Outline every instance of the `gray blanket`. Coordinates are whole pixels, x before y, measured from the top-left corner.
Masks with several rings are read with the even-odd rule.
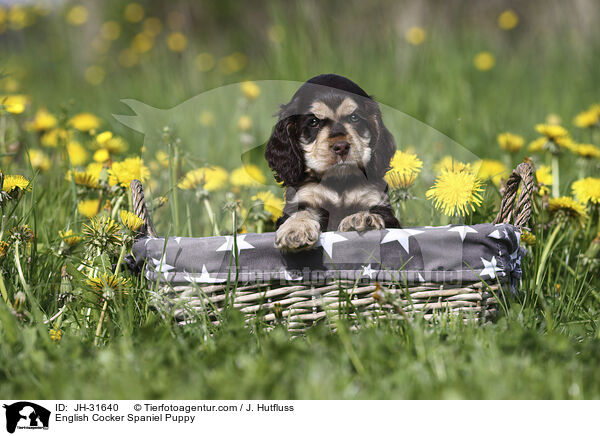
[[[475,282],[480,281],[510,283],[514,288],[521,276],[520,264],[523,250],[519,248],[520,231],[513,226],[506,224],[479,224],[436,227],[424,227],[370,231],[360,234],[356,232],[327,232],[322,234],[318,243],[313,249],[292,253],[281,252],[274,245],[274,233],[196,238],[172,237],[168,239],[147,237],[137,240],[133,247],[133,256],[138,266],[145,262],[144,273],[147,279],[175,286],[197,284],[276,282],[287,283],[320,283],[332,278],[366,281],[396,281],[402,284]]]

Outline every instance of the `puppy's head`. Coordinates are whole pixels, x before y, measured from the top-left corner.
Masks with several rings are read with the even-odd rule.
[[[320,179],[328,176],[341,177],[359,171],[364,172],[369,180],[378,181],[383,178],[395,149],[393,137],[383,124],[378,104],[355,83],[343,77],[331,74],[314,77],[300,87],[288,104],[282,106],[276,126],[266,148],[266,158],[278,181],[282,182],[287,186],[295,186],[301,184],[304,179],[310,176]]]

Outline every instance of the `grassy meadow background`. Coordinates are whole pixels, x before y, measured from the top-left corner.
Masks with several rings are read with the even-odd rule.
[[[580,128],[573,118],[600,101],[600,11],[594,1],[450,1],[215,2],[143,1],[0,2],[0,169],[5,176],[21,175],[31,182],[2,195],[0,242],[0,398],[231,398],[350,399],[358,398],[573,399],[600,398],[600,330],[598,185],[585,185],[595,196],[585,204],[563,202],[551,211],[552,197],[573,196],[573,182],[600,174],[600,158],[582,156],[575,144],[600,146],[599,121]],[[154,212],[160,234],[201,236],[232,233],[232,211],[239,215],[240,231],[272,230],[272,207],[281,195],[259,154],[272,126],[277,105],[287,100],[298,83],[318,74],[332,72],[350,77],[380,102],[400,149],[415,152],[424,163],[406,208],[417,212],[402,218],[405,225],[443,224],[460,220],[438,212],[424,194],[437,177],[436,163],[446,155],[474,165],[480,159],[498,161],[498,176],[528,157],[544,171],[536,198],[521,293],[511,297],[497,322],[481,326],[449,320],[433,325],[420,321],[371,325],[355,332],[341,321],[335,333],[318,326],[295,340],[283,329],[250,331],[237,311],[226,312],[226,322],[219,328],[201,323],[180,326],[150,307],[146,282],[122,269],[109,281],[110,266],[127,252],[133,232],[92,223],[91,216],[120,218],[121,211],[130,210],[127,190],[120,184],[134,171],[143,178],[153,204],[167,202]],[[570,146],[532,153],[527,145],[541,135],[534,128],[539,123],[559,124],[569,131]],[[215,164],[225,171],[214,176],[217,188],[179,189],[188,171]],[[483,202],[466,222],[491,222],[499,205],[499,184],[488,180]],[[526,144],[513,154],[501,149],[496,138],[505,131],[522,136]],[[250,177],[239,170],[244,152],[258,172]],[[75,183],[74,172],[94,174],[90,183]]]

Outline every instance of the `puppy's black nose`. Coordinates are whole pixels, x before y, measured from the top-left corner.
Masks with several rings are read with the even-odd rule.
[[[335,154],[339,155],[340,156],[346,156],[349,152],[350,148],[350,144],[346,141],[337,141],[333,144],[332,148]]]

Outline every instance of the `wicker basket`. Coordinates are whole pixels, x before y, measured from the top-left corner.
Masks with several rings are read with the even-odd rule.
[[[194,322],[200,319],[216,324],[220,323],[222,311],[232,307],[238,309],[245,314],[248,323],[263,322],[270,326],[284,324],[292,332],[301,332],[311,325],[324,320],[332,325],[340,318],[351,319],[356,327],[364,321],[395,318],[410,319],[418,314],[429,320],[437,319],[444,314],[462,314],[468,319],[479,321],[491,320],[497,314],[501,296],[510,286],[510,276],[496,277],[492,280],[461,280],[455,283],[418,280],[409,281],[400,279],[391,280],[388,273],[383,280],[371,281],[360,277],[350,280],[330,277],[317,282],[295,282],[293,278],[273,280],[265,282],[246,282],[229,280],[223,283],[203,283],[200,279],[184,285],[171,283],[159,274],[150,277],[150,290],[153,306],[182,323]],[[533,168],[527,163],[522,163],[513,172],[502,189],[503,195],[500,210],[493,224],[507,223],[519,229],[528,222],[531,212],[531,197],[534,187]],[[138,240],[158,238],[144,199],[143,189],[140,181],[134,180],[131,185],[135,213],[143,219],[144,223]],[[139,272],[146,260],[142,257],[135,260]],[[517,201],[519,184],[523,186]]]

